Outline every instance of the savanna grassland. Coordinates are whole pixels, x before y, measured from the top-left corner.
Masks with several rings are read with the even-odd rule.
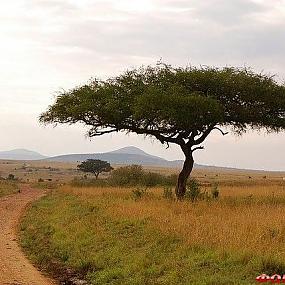
[[[232,284],[256,284],[255,278],[262,273],[272,274],[285,272],[285,183],[279,173],[270,176],[258,173],[214,173],[198,171],[196,175],[202,183],[202,192],[210,193],[211,187],[209,181],[219,182],[219,197],[200,199],[193,201],[187,200],[179,202],[165,194],[165,187],[152,187],[141,195],[136,195],[140,188],[132,187],[77,187],[66,185],[52,191],[48,196],[33,204],[22,221],[20,232],[22,245],[33,262],[62,280],[75,276],[88,281],[91,284]]]
[[[0,180],[0,198],[2,197],[16,193],[19,191],[18,184],[14,181],[10,181]]]

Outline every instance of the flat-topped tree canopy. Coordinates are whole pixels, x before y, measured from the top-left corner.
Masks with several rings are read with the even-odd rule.
[[[175,143],[181,146],[187,160],[191,160],[184,174],[181,191],[185,193],[186,181],[193,167],[193,159],[192,154],[213,130],[217,129],[225,134],[221,128],[225,127],[230,128],[235,133],[241,134],[250,129],[264,129],[270,132],[279,132],[285,129],[285,86],[278,83],[274,77],[257,73],[245,68],[240,69],[231,67],[220,68],[204,67],[195,67],[175,68],[165,64],[160,64],[154,67],[151,66],[130,70],[117,77],[104,81],[93,79],[90,83],[59,94],[54,104],[50,106],[46,112],[41,115],[40,121],[44,123],[67,123],[72,124],[80,122],[90,127],[88,135],[91,137],[113,132],[124,131],[153,136],[163,143]]]

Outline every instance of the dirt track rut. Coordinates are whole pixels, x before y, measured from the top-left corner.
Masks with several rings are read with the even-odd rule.
[[[22,186],[20,193],[8,196],[0,199],[0,285],[55,285],[56,283],[43,276],[28,260],[23,253],[17,241],[17,225],[22,214],[28,204],[33,201],[38,199],[44,195],[43,191],[31,189],[29,186]]]

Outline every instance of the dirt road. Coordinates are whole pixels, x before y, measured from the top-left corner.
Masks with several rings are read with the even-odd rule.
[[[41,197],[44,193],[39,190],[34,190],[27,186],[23,186],[20,193],[6,197],[0,199],[0,285],[54,285],[55,283],[45,277],[30,263],[22,252],[17,242],[17,224],[27,204]]]

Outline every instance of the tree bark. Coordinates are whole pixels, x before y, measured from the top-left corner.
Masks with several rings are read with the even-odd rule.
[[[191,151],[187,152],[189,153],[185,153],[185,159],[184,164],[182,170],[179,175],[175,191],[177,199],[181,201],[184,197],[186,192],[186,188],[187,180],[189,177],[191,173],[193,168],[194,162],[193,156]]]

